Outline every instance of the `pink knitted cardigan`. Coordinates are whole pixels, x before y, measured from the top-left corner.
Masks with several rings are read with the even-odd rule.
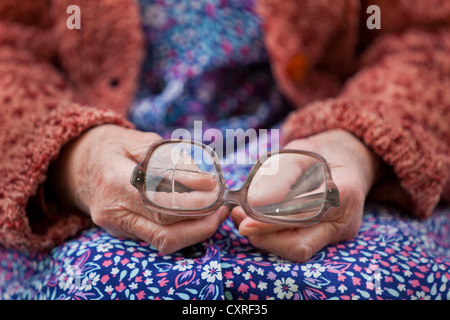
[[[291,114],[283,126],[284,142],[334,128],[342,128],[351,132],[364,141],[392,170],[396,186],[384,183],[389,195],[406,200],[414,214],[425,218],[450,189],[445,187],[449,179],[450,159],[450,4],[444,0],[416,0],[380,1],[382,32],[370,31],[361,32],[367,4],[354,0],[334,0],[332,6],[328,0],[288,1],[260,0],[257,8],[265,20],[266,40],[274,75],[284,93],[298,109]],[[88,217],[72,209],[65,209],[55,217],[48,216],[33,202],[47,178],[49,167],[65,144],[93,126],[108,123],[132,127],[125,117],[133,95],[144,53],[144,46],[140,28],[138,7],[133,0],[42,0],[22,0],[19,7],[14,0],[1,0],[0,5],[0,177],[0,244],[6,247],[32,251],[49,249],[76,234],[91,223]],[[77,4],[82,11],[82,30],[69,30],[66,26],[66,7]],[[370,44],[360,56],[357,52],[364,40]]]

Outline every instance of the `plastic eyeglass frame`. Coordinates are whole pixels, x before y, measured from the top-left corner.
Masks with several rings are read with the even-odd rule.
[[[215,151],[210,147],[202,143],[190,140],[166,139],[161,139],[150,146],[147,151],[143,160],[134,169],[130,180],[131,184],[137,189],[144,204],[148,207],[160,213],[181,216],[186,216],[195,217],[208,215],[218,209],[223,205],[241,206],[245,213],[252,219],[267,223],[294,227],[309,226],[317,223],[321,220],[328,209],[339,206],[339,192],[337,187],[332,179],[331,172],[326,160],[321,156],[313,152],[287,149],[283,149],[274,151],[270,151],[260,156],[254,165],[241,188],[237,190],[230,190],[226,185],[219,159]],[[322,202],[321,209],[314,215],[306,218],[298,219],[291,219],[279,218],[262,214],[256,211],[248,204],[247,197],[249,188],[252,180],[259,169],[267,159],[274,155],[283,153],[297,154],[310,156],[318,160],[324,169],[325,185],[325,196],[310,200],[320,205],[318,201]],[[209,206],[198,209],[170,209],[151,202],[146,195],[146,177],[147,167],[152,154],[157,148],[165,144],[180,143],[180,142],[195,145],[204,149],[211,157],[214,166],[218,176],[219,192],[216,200]],[[300,209],[297,213],[303,213]]]

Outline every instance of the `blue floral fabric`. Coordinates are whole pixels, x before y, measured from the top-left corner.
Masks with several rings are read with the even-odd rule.
[[[194,121],[202,121],[204,131],[211,127],[224,131],[224,137],[226,129],[240,128],[244,130],[251,128],[267,128],[275,123],[289,108],[284,101],[271,74],[263,41],[260,17],[254,12],[254,0],[185,0],[181,1],[165,0],[139,0],[141,9],[144,32],[147,40],[147,56],[142,71],[139,90],[135,101],[130,111],[130,118],[139,130],[169,133],[176,128],[192,128]]]
[[[353,240],[326,247],[304,264],[293,263],[271,254],[261,252],[248,243],[247,239],[239,235],[231,220],[227,220],[211,239],[199,245],[204,251],[201,256],[194,258],[186,257],[182,251],[169,255],[162,255],[146,243],[112,237],[102,229],[94,228],[44,254],[30,254],[0,249],[0,299],[66,299],[81,300],[94,299],[167,300],[262,299],[320,300],[331,299],[402,299],[413,300],[450,299],[450,246],[448,234],[450,223],[450,208],[439,208],[429,220],[422,222],[414,220],[391,208],[380,206],[371,206],[366,209],[361,230]]]
[[[147,243],[113,237],[100,228],[92,228],[56,247],[50,252],[32,254],[0,248],[0,299],[70,299],[77,300],[100,299],[160,300],[271,299],[311,300],[340,299],[450,299],[450,207],[438,207],[430,219],[419,221],[392,207],[371,204],[366,207],[361,229],[354,239],[324,248],[302,265],[259,250],[240,234],[230,219],[226,220],[211,238],[197,245],[169,255],[162,255]],[[254,0],[139,0],[147,43],[148,56],[143,66],[139,91],[129,117],[140,130],[156,131],[168,137],[174,128],[192,128],[194,121],[201,121],[203,130],[210,128],[225,129],[271,128],[289,108],[283,100],[271,75],[263,45],[260,20],[254,11]],[[229,188],[239,187],[246,177],[248,166],[230,165],[222,167]]]

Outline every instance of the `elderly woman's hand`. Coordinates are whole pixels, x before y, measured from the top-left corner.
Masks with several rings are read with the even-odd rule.
[[[325,157],[331,168],[333,179],[340,191],[340,206],[329,209],[322,221],[315,225],[310,227],[288,228],[262,223],[247,217],[241,207],[234,208],[231,215],[241,234],[247,236],[250,242],[257,247],[279,255],[296,262],[305,262],[315,253],[327,245],[333,243],[349,239],[356,235],[361,225],[365,199],[375,179],[380,165],[378,160],[375,156],[363,143],[350,133],[340,130],[332,130],[305,139],[295,140],[287,144],[284,148],[313,151]],[[272,181],[271,186],[282,185],[283,181]],[[278,175],[274,175],[272,179],[277,179]]]
[[[133,170],[137,163],[142,160],[146,151],[151,144],[161,138],[158,134],[142,132],[113,125],[103,125],[91,129],[65,147],[57,161],[54,173],[56,183],[61,192],[63,200],[75,206],[90,215],[95,224],[106,229],[111,235],[143,240],[152,245],[162,253],[167,254],[204,240],[212,236],[219,226],[226,218],[229,210],[223,207],[211,214],[201,218],[191,219],[156,213],[145,207],[137,191],[130,183],[130,178]]]

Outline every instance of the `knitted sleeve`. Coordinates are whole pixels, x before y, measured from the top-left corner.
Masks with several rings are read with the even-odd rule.
[[[444,28],[436,31],[413,31],[381,36],[364,54],[359,72],[349,79],[337,97],[311,103],[292,113],[282,127],[285,142],[335,128],[348,130],[361,139],[368,146],[391,168],[400,187],[389,195],[396,197],[404,197],[402,201],[412,213],[420,217],[428,217],[446,191],[448,185],[450,169],[450,29]]]
[[[112,123],[125,126],[129,125],[123,117],[113,112],[76,103],[74,92],[63,76],[52,64],[39,60],[27,51],[14,46],[2,45],[0,49],[0,214],[0,245],[23,250],[33,250],[48,249],[78,232],[89,224],[89,218],[76,212],[69,211],[55,218],[51,219],[42,212],[35,213],[35,207],[30,206],[30,199],[37,194],[39,187],[46,179],[49,166],[57,156],[63,145],[89,128],[104,123]]]
[[[16,0],[1,0],[0,6],[0,246],[31,251],[48,249],[74,235],[91,223],[90,218],[72,209],[57,210],[58,215],[45,214],[52,211],[48,201],[53,193],[45,193],[45,202],[41,201],[43,186],[52,186],[47,182],[52,161],[56,159],[62,147],[68,142],[94,126],[108,123],[131,127],[124,117],[127,107],[132,99],[143,55],[143,37],[141,33],[138,4],[131,0],[116,1],[100,0],[94,2],[87,0],[52,0],[46,1],[24,0],[18,5]],[[82,12],[81,30],[71,30],[66,26],[67,6],[77,4]]]
[[[352,71],[356,48],[358,43],[358,30],[360,7],[359,0],[319,0],[297,1],[259,0],[255,4],[259,14],[263,19],[264,31],[264,39],[270,59],[273,75],[285,96],[294,103],[297,108],[302,107],[312,101],[337,95],[340,87],[340,78],[346,76]]]

